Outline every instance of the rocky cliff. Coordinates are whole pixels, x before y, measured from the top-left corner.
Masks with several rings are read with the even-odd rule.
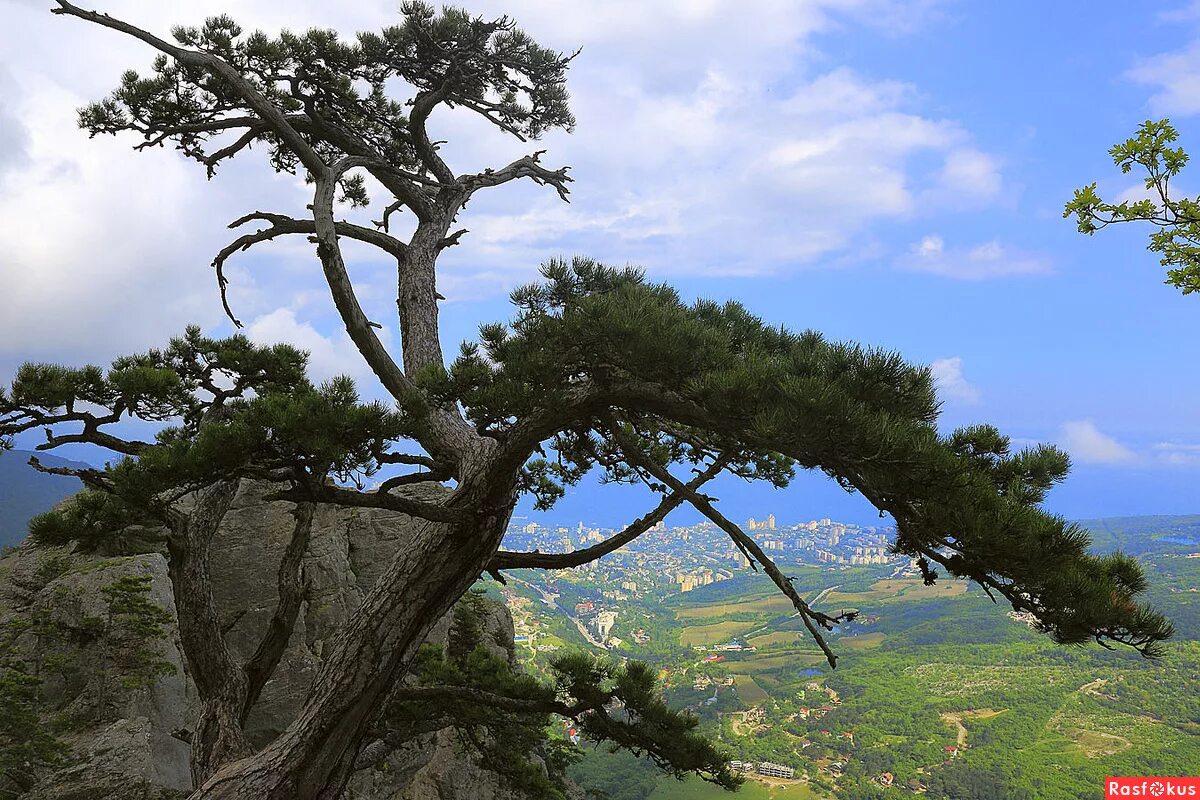
[[[164,638],[154,640],[156,662],[165,666],[153,681],[108,699],[117,705],[95,708],[95,677],[59,678],[46,668],[43,689],[48,704],[69,732],[63,736],[70,749],[65,766],[38,774],[26,800],[136,800],[185,796],[190,786],[187,739],[195,705],[195,693],[171,623],[167,621]],[[403,540],[410,519],[396,513],[318,507],[302,567],[306,597],[285,655],[248,721],[246,730],[254,745],[265,744],[287,726],[300,706],[329,642],[357,606]],[[35,620],[54,620],[63,629],[103,617],[103,588],[122,576],[149,575],[149,599],[173,616],[174,606],[165,558],[157,553],[91,560],[60,550],[40,550],[24,545],[0,560],[0,626],[23,630],[15,646],[29,653],[39,645]],[[263,501],[267,486],[244,482],[213,547],[213,591],[231,647],[243,658],[253,652],[276,605],[276,570],[294,524],[288,503]],[[357,773],[345,796],[353,800],[501,800],[512,797],[498,776],[485,770],[466,752],[452,728],[421,734]],[[482,622],[485,640],[511,662],[513,650],[512,622],[503,603],[488,602]],[[436,626],[429,640],[445,646],[452,625],[450,614]],[[83,659],[94,663],[99,654],[84,650]]]

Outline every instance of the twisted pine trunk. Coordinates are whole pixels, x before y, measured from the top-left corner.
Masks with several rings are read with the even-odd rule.
[[[407,671],[432,627],[476,580],[499,545],[512,510],[512,486],[503,488],[504,502],[464,523],[420,522],[334,643],[299,715],[277,739],[261,751],[221,767],[191,795],[190,800],[337,800],[350,777],[356,757],[370,726],[392,689]]]
[[[238,480],[225,480],[197,493],[194,507],[174,524],[168,542],[169,554],[168,567],[177,608],[181,645],[201,699],[200,707],[193,734],[190,764],[193,782],[198,785],[223,764],[250,754],[252,750],[238,717],[246,698],[247,686],[246,676],[226,644],[213,597],[209,572],[210,545],[237,492]]]

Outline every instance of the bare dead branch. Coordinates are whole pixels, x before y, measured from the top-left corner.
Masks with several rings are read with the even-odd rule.
[[[247,250],[255,244],[291,234],[316,234],[316,225],[314,220],[298,219],[275,213],[255,211],[232,222],[228,227],[235,228],[253,220],[268,222],[270,226],[250,234],[243,235],[219,251],[211,263],[217,277],[222,303],[226,314],[237,327],[242,327],[242,323],[232,314],[227,297],[228,280],[224,274],[225,263],[234,253]],[[403,259],[407,251],[406,244],[381,232],[343,221],[336,221],[335,226],[338,235],[376,246],[398,259]]]
[[[462,236],[469,232],[466,228],[460,229],[449,235],[441,239],[437,244],[437,250],[441,250],[458,244]]]
[[[569,202],[569,191],[567,184],[573,180],[567,174],[569,167],[563,167],[557,170],[550,170],[540,165],[540,155],[546,151],[537,151],[534,153],[523,157],[498,170],[486,170],[481,173],[462,177],[461,181],[466,188],[467,198],[478,189],[496,186],[522,178],[531,178],[536,184],[553,186],[561,199],[565,202]]]
[[[43,465],[37,457],[31,456],[28,460],[27,464],[35,470],[44,474],[75,477],[88,486],[103,490],[111,489],[111,484],[104,471],[89,468],[81,469],[66,467],[50,467]]]

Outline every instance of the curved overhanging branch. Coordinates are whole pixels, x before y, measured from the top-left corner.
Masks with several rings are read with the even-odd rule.
[[[376,492],[387,493],[393,489],[423,483],[447,481],[453,477],[447,470],[419,471],[396,476],[385,480],[377,487]]]
[[[574,717],[584,712],[603,707],[603,703],[593,705],[583,701],[571,704],[552,698],[519,698],[465,686],[441,685],[405,688],[397,690],[392,696],[392,702],[408,702],[424,704],[435,702],[458,702],[487,707],[502,711],[521,713],[552,713],[567,717]]]
[[[709,420],[703,408],[666,387],[638,381],[627,381],[618,385],[601,386],[589,380],[581,382],[555,397],[555,402],[522,419],[503,431],[495,458],[496,470],[518,469],[538,447],[539,443],[548,439],[561,430],[608,414],[617,408],[658,415],[676,422],[704,427]]]
[[[806,627],[824,654],[831,667],[836,668],[837,657],[826,642],[817,625],[830,631],[839,622],[853,619],[855,612],[844,612],[834,617],[812,609],[796,590],[790,579],[785,576],[752,538],[716,510],[709,498],[682,483],[663,467],[644,455],[634,440],[624,432],[620,423],[614,420],[609,431],[629,463],[641,469],[683,497],[694,507],[725,531],[742,552],[763,566],[764,571],[776,585],[793,603]]]
[[[389,706],[406,705],[421,709],[421,717],[403,730],[390,732],[362,747],[353,765],[356,771],[374,767],[397,747],[408,741],[414,733],[431,732],[455,725],[459,720],[450,708],[431,715],[428,709],[451,705],[475,709],[483,707],[510,714],[555,714],[567,718],[577,719],[586,712],[598,710],[611,701],[611,697],[603,695],[592,702],[567,703],[554,697],[516,697],[467,686],[438,685],[404,687],[396,690],[390,698]]]
[[[297,485],[265,496],[265,500],[286,500],[298,503],[324,503],[347,507],[385,509],[436,522],[456,523],[466,521],[470,515],[468,511],[446,506],[422,502],[387,492],[361,492],[333,485],[323,485],[311,488]]]
[[[496,572],[506,569],[530,568],[545,569],[563,569],[576,567],[596,560],[633,541],[665,518],[668,514],[688,500],[684,494],[672,491],[661,500],[658,506],[632,523],[621,532],[596,545],[569,553],[553,553],[497,551],[488,566],[488,570]],[[712,479],[728,465],[729,459],[721,457],[715,461],[685,485],[686,490],[694,491]]]

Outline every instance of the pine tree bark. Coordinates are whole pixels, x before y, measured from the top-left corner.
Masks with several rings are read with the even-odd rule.
[[[468,507],[490,509],[463,523],[417,521],[408,540],[334,642],[299,714],[289,727],[262,751],[221,767],[191,795],[190,800],[337,800],[351,776],[360,747],[389,694],[407,671],[430,630],[479,576],[500,544],[516,497],[511,481],[500,487],[481,485],[482,496],[461,484],[454,498],[475,495]]]
[[[168,567],[178,614],[181,645],[201,701],[199,713],[193,732],[190,765],[194,784],[198,786],[220,766],[250,754],[252,749],[242,730],[240,716],[247,693],[246,675],[226,645],[212,593],[209,572],[209,546],[237,492],[238,480],[226,480],[198,492],[193,508],[178,517],[168,540],[169,554]]]

